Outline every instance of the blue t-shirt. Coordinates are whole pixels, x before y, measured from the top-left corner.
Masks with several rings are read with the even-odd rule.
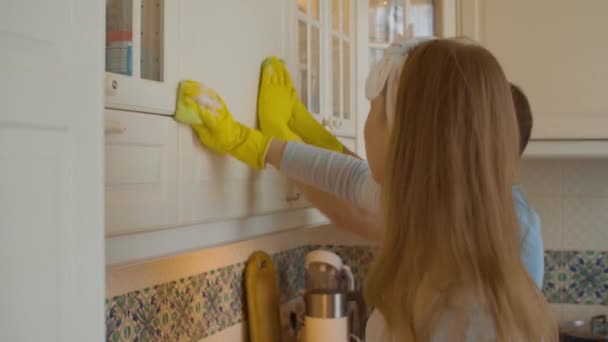
[[[520,186],[513,186],[513,198],[522,231],[522,261],[529,274],[538,287],[542,288],[544,273],[544,252],[542,240],[540,219],[538,215],[528,203],[523,194]]]

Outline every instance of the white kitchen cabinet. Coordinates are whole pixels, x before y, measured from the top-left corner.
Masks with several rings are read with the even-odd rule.
[[[106,110],[106,263],[113,265],[133,262],[149,258],[160,257],[284,230],[327,223],[327,219],[307,203],[296,187],[277,171],[270,169],[255,171],[229,156],[217,154],[202,146],[189,127],[176,122],[170,117],[114,110]],[[178,2],[176,27],[180,38],[175,47],[180,58],[177,79],[194,79],[216,89],[222,96],[236,120],[254,128],[257,123],[257,97],[261,63],[268,56],[274,55],[284,58],[287,48],[286,21],[283,15],[287,9],[287,2],[282,0],[260,0],[256,1],[230,0],[216,1],[182,0]]]
[[[179,1],[171,0],[106,0],[105,76],[105,104],[106,108],[170,115],[174,112],[178,65],[177,45],[178,37],[178,11]]]
[[[275,55],[280,57],[284,55],[284,23],[282,19],[285,9],[285,1],[269,0],[252,2],[237,0],[210,2],[195,0],[182,0],[180,15],[180,53],[182,57],[180,68],[180,77],[199,80],[218,90],[235,118],[248,126],[257,125],[257,98],[261,63],[268,56]],[[242,163],[229,157],[217,155],[201,147],[188,127],[180,127],[180,168],[184,202],[180,209],[185,224],[243,217],[289,209],[291,204],[287,199],[292,197],[290,183],[278,173],[270,170],[255,172]],[[225,18],[238,18],[237,26]]]
[[[461,34],[476,39],[496,55],[510,80],[521,87],[529,98],[535,121],[531,139],[540,140],[595,140],[608,138],[608,97],[605,92],[608,87],[608,53],[606,17],[608,10],[608,1],[602,0],[571,1],[565,0],[514,0],[504,1],[462,0],[461,13]],[[585,148],[579,152],[584,154]]]
[[[181,126],[179,130],[179,138],[180,192],[181,202],[180,209],[181,217],[180,224],[191,224],[223,220],[234,219],[286,210],[291,208],[290,187],[289,181],[274,170],[254,171],[240,161],[217,154],[201,146],[198,139],[189,127]]]
[[[105,117],[105,141],[106,237],[174,226],[178,224],[178,173],[177,124],[172,118],[156,115],[106,110]]]

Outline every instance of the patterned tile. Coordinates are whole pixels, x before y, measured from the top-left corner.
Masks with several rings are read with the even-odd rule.
[[[272,256],[278,276],[278,281],[280,297],[280,301],[284,303],[301,295],[301,291],[305,286],[305,278],[304,259],[307,252],[305,246],[290,250],[278,253]]]
[[[589,252],[571,252],[571,256],[567,260],[565,267],[568,276],[568,280],[566,284],[567,291],[573,296],[575,304],[608,304],[608,253]]]
[[[545,254],[545,279],[543,287],[544,294],[551,303],[574,304],[603,305],[608,305],[608,253],[604,252],[588,251],[547,251]]]
[[[566,293],[563,284],[566,278],[566,275],[564,271],[564,265],[565,263],[564,258],[566,257],[565,252],[559,251],[545,251],[545,267],[543,288],[543,292],[545,296],[550,303],[560,303],[564,302]]]

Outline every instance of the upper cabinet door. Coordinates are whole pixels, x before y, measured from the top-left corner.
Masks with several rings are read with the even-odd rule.
[[[323,121],[323,112],[321,104],[321,91],[323,80],[321,69],[322,64],[321,37],[322,24],[321,23],[321,10],[319,7],[319,0],[297,0],[297,62],[298,70],[297,74],[292,77],[299,91],[299,96],[301,100],[308,109],[319,121]]]
[[[385,49],[398,37],[408,38],[419,37],[451,37],[456,34],[457,0],[362,0],[356,2],[357,6],[357,87],[357,109],[359,114],[358,133],[357,150],[360,154],[365,155],[363,128],[369,109],[369,102],[366,98],[364,90],[366,78],[372,65],[378,62],[383,57]]]
[[[177,177],[178,172],[177,124],[172,118],[138,113],[106,110],[105,119],[105,166],[106,236],[110,237],[124,234],[170,227],[177,225],[178,206]]]
[[[231,0],[214,1],[182,0],[180,4],[180,72],[182,76],[198,80],[216,89],[222,96],[236,120],[254,128],[257,122],[257,99],[261,63],[267,57],[273,55],[283,57],[282,0],[259,0],[253,1]],[[289,184],[285,178],[272,171],[255,172],[244,164],[231,157],[214,153],[202,146],[189,127],[179,125],[179,147],[180,183],[183,200],[180,210],[182,223],[190,224],[239,218],[290,209]]]
[[[331,80],[331,95],[328,100],[328,105],[331,106],[331,119],[327,124],[334,133],[341,136],[354,136],[356,132],[356,116],[354,113],[354,87],[352,74],[354,74],[354,11],[355,9],[350,0],[331,0],[331,14],[330,18],[331,24],[330,35],[330,43],[331,47],[330,51],[331,61],[329,65],[330,71],[328,74]]]
[[[170,0],[106,0],[105,68],[106,72],[105,92],[107,108],[120,109],[160,114],[171,115],[174,111],[177,80],[177,60],[175,53],[177,46],[178,1]]]
[[[0,6],[0,104],[0,270],[2,277],[0,288],[0,341],[100,342],[105,340],[104,327],[103,207],[102,104],[102,47],[103,7],[101,2],[64,0],[44,1],[2,0]]]
[[[356,136],[355,92],[354,75],[356,71],[355,56],[355,2],[351,0],[296,0],[293,8],[296,13],[293,23],[296,32],[297,72],[293,77],[299,92],[300,98],[314,116],[328,129],[336,135],[352,137]]]
[[[461,7],[462,33],[479,41],[496,55],[510,80],[521,87],[529,98],[535,120],[532,139],[608,139],[608,63],[608,52],[606,15],[608,11],[608,1],[602,0],[571,1],[565,0],[520,0],[498,1],[464,0]]]
[[[367,35],[362,37],[364,44],[368,46],[369,64],[372,65],[380,60],[384,53],[384,49],[388,47],[397,37],[411,38],[416,37],[429,37],[433,36],[444,37],[454,36],[455,30],[455,4],[455,0],[365,0],[365,6],[368,14]]]

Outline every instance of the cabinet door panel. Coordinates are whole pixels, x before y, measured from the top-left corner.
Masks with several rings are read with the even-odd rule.
[[[505,1],[492,1],[471,0],[463,2],[463,34],[475,38],[496,55],[510,80],[516,84],[520,85],[529,98],[536,123],[531,136],[536,139],[608,139],[608,98],[605,94],[608,87],[608,44],[603,43],[606,39],[605,15],[608,11],[608,2],[601,0],[590,0],[581,2],[562,0],[527,1],[523,0]]]
[[[201,146],[190,128],[184,126],[179,128],[180,154],[180,176],[182,193],[181,220],[186,224],[230,219],[288,209],[289,205],[287,198],[289,184],[286,178],[281,176],[278,172],[272,170],[256,171],[250,169],[242,163],[228,156],[219,155]]]
[[[106,108],[170,115],[174,112],[177,81],[178,60],[177,55],[178,25],[178,1],[166,0],[106,0],[105,64],[106,76],[106,94],[105,104]]]
[[[177,125],[171,118],[135,113],[106,110],[106,137],[106,235],[110,236],[115,235],[170,226],[177,224]]]

